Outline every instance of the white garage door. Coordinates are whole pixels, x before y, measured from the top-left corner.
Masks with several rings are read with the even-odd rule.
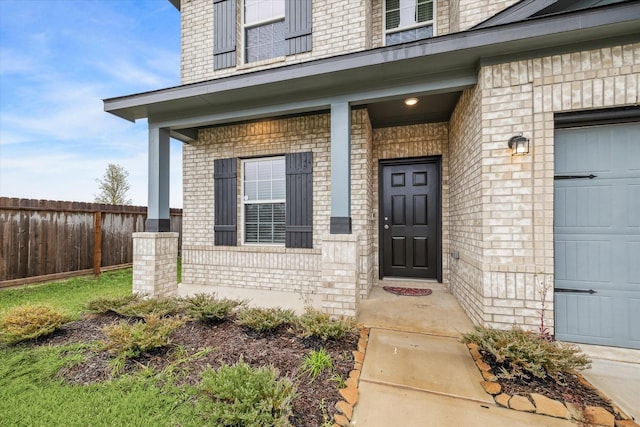
[[[607,125],[555,130],[555,147],[554,237],[555,243],[555,300],[556,338],[567,341],[634,348],[640,348],[640,122],[613,125]]]

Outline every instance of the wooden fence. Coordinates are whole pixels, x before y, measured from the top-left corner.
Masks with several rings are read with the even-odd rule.
[[[18,280],[40,276],[62,276],[72,272],[97,273],[111,266],[117,266],[132,263],[132,233],[144,231],[147,207],[97,204],[90,203],[23,199],[0,197],[0,287],[13,285],[26,282]],[[181,254],[182,209],[170,209],[171,231],[180,233],[178,250]]]

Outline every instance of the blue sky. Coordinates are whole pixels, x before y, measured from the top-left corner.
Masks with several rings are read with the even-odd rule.
[[[98,190],[97,179],[102,177],[108,163],[120,164],[129,172],[130,197],[135,205],[147,206],[147,125],[145,120],[133,124],[104,112],[102,99],[178,85],[180,68],[180,15],[168,0],[0,0],[0,196],[92,202]],[[182,182],[181,143],[171,140],[171,207],[182,207]]]

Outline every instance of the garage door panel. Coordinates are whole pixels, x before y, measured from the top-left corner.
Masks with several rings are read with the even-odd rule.
[[[605,296],[584,296],[577,294],[558,294],[556,297],[556,304],[564,309],[560,311],[563,317],[557,319],[558,324],[556,333],[561,333],[575,337],[595,336],[601,338],[606,338],[612,336],[613,332],[613,321],[603,322],[598,319],[608,319],[613,320],[613,298]]]
[[[557,339],[596,344],[640,348],[640,123],[633,123],[557,130],[555,142],[555,174],[574,177],[555,180],[554,197],[555,300],[555,329]]]
[[[556,193],[558,211],[557,209],[556,225],[567,227],[606,227],[611,225],[611,194],[612,188],[608,185],[593,186],[581,185],[565,185],[559,184]]]
[[[628,256],[627,269],[626,268],[628,275],[627,279],[629,284],[633,286],[634,289],[640,291],[640,242],[628,242],[627,246],[628,250],[627,252]],[[640,322],[637,324],[640,325]]]
[[[640,228],[640,215],[638,214],[640,211],[640,184],[635,185],[629,185],[626,187],[627,191],[626,198],[626,223],[628,227]],[[639,164],[640,162],[640,156],[639,158]]]
[[[571,240],[567,241],[556,241],[555,246],[556,258],[558,267],[556,271],[556,281],[580,281],[607,282],[611,281],[611,247],[610,242],[606,241],[588,240]]]

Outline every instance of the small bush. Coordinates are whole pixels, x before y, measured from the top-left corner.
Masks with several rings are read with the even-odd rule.
[[[68,320],[68,317],[60,311],[44,305],[25,305],[12,308],[0,318],[0,342],[8,344],[14,344],[19,342],[44,336],[52,333]]]
[[[108,325],[103,328],[106,338],[103,344],[103,349],[112,353],[116,354],[118,359],[124,359],[135,358],[147,351],[169,345],[171,333],[183,325],[183,321],[179,319],[163,318],[157,315],[147,315],[144,321],[136,321],[133,325],[123,321],[117,324]]]
[[[205,294],[198,294],[184,299],[183,303],[187,316],[193,319],[208,323],[215,323],[224,320],[235,308],[244,304],[244,301],[239,301],[227,299],[217,299],[215,295]]]
[[[138,301],[139,297],[137,294],[129,294],[127,295],[112,297],[102,297],[91,300],[86,305],[86,307],[89,311],[97,313],[105,313],[109,312],[120,313],[123,307]]]
[[[142,318],[151,315],[162,317],[172,316],[182,312],[183,308],[180,300],[176,298],[155,298],[143,299],[137,298],[128,304],[121,306],[116,312],[124,316]]]
[[[207,420],[211,425],[222,426],[238,426],[251,427],[274,426],[281,427],[290,426],[289,417],[292,413],[292,402],[296,394],[296,389],[292,381],[287,378],[280,378],[277,369],[270,367],[253,368],[241,360],[233,366],[223,365],[216,371],[210,369],[203,372],[201,383],[198,387],[200,408],[207,414]]]
[[[241,311],[237,314],[236,323],[258,332],[272,331],[283,325],[292,324],[296,321],[296,314],[291,310],[287,310],[279,308],[273,308],[269,309],[263,308],[250,308]]]
[[[312,308],[307,308],[306,312],[299,318],[299,323],[303,331],[302,334],[303,337],[309,337],[313,336],[318,337],[325,341],[329,339],[336,340],[343,338],[347,333],[355,331],[355,321],[352,319],[333,319],[327,314]]]
[[[311,382],[315,381],[325,370],[333,371],[333,363],[331,357],[323,347],[320,350],[312,351],[305,356],[302,363],[301,371],[306,374],[311,378]]]
[[[554,342],[550,342],[538,334],[515,328],[511,330],[501,330],[488,328],[476,327],[473,332],[463,335],[463,343],[476,343],[481,350],[492,355],[498,363],[503,365],[502,372],[495,372],[496,376],[500,378],[519,378],[528,379],[531,375],[538,378],[556,378],[561,373],[570,373],[588,368],[591,362],[576,346]]]

